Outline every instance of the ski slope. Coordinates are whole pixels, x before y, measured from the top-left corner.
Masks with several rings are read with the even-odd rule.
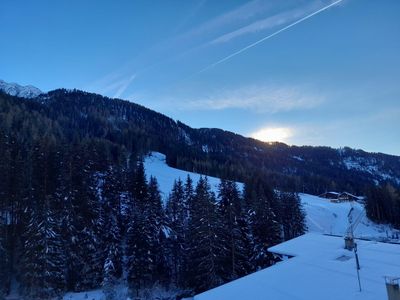
[[[146,173],[147,178],[149,181],[150,176],[156,177],[159,185],[160,191],[162,195],[163,200],[165,201],[172,189],[174,181],[180,178],[184,183],[189,174],[193,182],[194,188],[201,177],[206,175],[186,171],[174,168],[168,166],[166,162],[166,157],[164,154],[156,152],[152,152],[144,159],[144,165]],[[218,186],[220,183],[220,179],[215,177],[207,176],[207,179],[213,192],[218,193]],[[237,183],[239,190],[242,191],[243,189],[243,183]]]
[[[395,231],[390,226],[383,224],[377,224],[368,219],[365,215],[363,204],[356,202],[333,203],[328,199],[322,198],[307,194],[299,194],[304,209],[306,213],[306,220],[309,232],[314,232],[326,234],[340,235],[344,235],[349,227],[348,214],[353,206],[352,217],[354,223],[360,215],[361,217],[359,224],[355,227],[354,236],[360,238],[384,240],[390,239]]]
[[[307,194],[299,194],[307,216],[306,220],[309,232],[313,232],[338,235],[344,235],[349,227],[348,217],[347,216],[353,204],[353,222],[362,214],[364,214],[354,233],[356,237],[363,238],[372,238],[381,240],[391,238],[394,229],[387,225],[378,225],[368,219],[365,215],[363,204],[355,202],[333,203],[327,199]],[[180,178],[184,182],[189,174],[192,179],[195,186],[202,175],[202,174],[195,173],[173,168],[167,165],[165,155],[157,152],[152,152],[144,159],[144,165],[148,179],[152,176],[157,178],[164,202],[171,191],[174,181]],[[207,179],[213,191],[217,193],[220,180],[219,178],[207,176]],[[243,183],[237,183],[240,190],[243,190]]]

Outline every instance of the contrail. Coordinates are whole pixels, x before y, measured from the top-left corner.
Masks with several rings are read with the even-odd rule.
[[[203,72],[212,68],[230,59],[251,48],[265,41],[298,24],[320,13],[341,2],[345,0],[338,0],[302,18],[271,34],[245,47],[235,52],[204,68],[197,73],[198,74],[203,73]]]

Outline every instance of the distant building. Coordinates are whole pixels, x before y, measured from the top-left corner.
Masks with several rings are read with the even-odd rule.
[[[308,300],[313,299],[336,300],[352,300],[356,299],[371,300],[385,300],[398,298],[389,298],[388,294],[398,292],[398,278],[400,274],[400,244],[391,244],[372,241],[356,240],[359,255],[361,291],[359,289],[356,266],[355,252],[344,249],[344,241],[342,237],[333,236],[311,233],[302,236],[269,248],[269,251],[280,257],[289,258],[272,266],[200,294],[194,296],[193,300],[241,300],[245,299],[254,300],[270,299],[289,300]]]
[[[338,198],[340,195],[340,193],[334,192],[326,192],[320,195],[319,196],[319,197],[329,199],[338,199]]]
[[[363,200],[363,197],[353,195],[353,194],[347,192],[343,192],[339,193],[330,191],[332,192],[326,192],[320,195],[319,196],[319,197],[329,199],[332,201],[330,202],[338,202],[355,201],[359,201]]]
[[[340,194],[338,198],[339,201],[357,201],[362,200],[362,197],[356,196],[352,194],[347,192],[344,192]]]

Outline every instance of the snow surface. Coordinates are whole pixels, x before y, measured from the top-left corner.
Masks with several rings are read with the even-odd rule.
[[[352,217],[354,222],[358,217],[362,216],[360,222],[356,228],[355,227],[354,235],[359,238],[370,238],[382,240],[391,238],[393,233],[396,231],[388,225],[382,224],[377,224],[366,218],[363,204],[356,202],[331,203],[329,199],[322,198],[307,194],[299,194],[304,209],[306,213],[306,220],[309,232],[315,232],[327,234],[344,235],[349,227],[348,217],[347,216],[351,208],[353,207]]]
[[[374,158],[352,157],[347,157],[343,159],[343,163],[348,170],[352,170],[351,169],[360,171],[368,173],[376,176],[382,180],[392,180],[400,184],[400,178],[393,176],[392,175],[381,170],[378,161]]]
[[[166,162],[166,157],[164,154],[157,152],[152,152],[144,159],[144,165],[147,177],[150,178],[150,176],[156,177],[159,185],[163,200],[166,201],[167,198],[172,189],[175,180],[181,179],[184,183],[189,174],[193,182],[194,188],[202,175],[203,177],[204,175],[196,173],[185,171],[179,169],[173,168],[168,166]],[[213,192],[218,193],[218,187],[220,183],[220,179],[215,177],[207,176],[207,179]],[[243,191],[243,183],[237,183],[239,190]]]
[[[333,203],[328,199],[322,198],[307,194],[299,194],[302,204],[307,216],[306,219],[309,232],[315,232],[329,234],[344,235],[349,226],[347,215],[353,206],[353,221],[364,213],[359,225],[356,227],[355,236],[361,238],[387,239],[391,237],[394,230],[390,226],[377,224],[369,220],[365,215],[363,204],[356,202]],[[192,179],[195,186],[202,175],[201,174],[185,171],[170,167],[166,164],[166,158],[164,154],[157,152],[152,152],[145,158],[144,165],[148,179],[152,176],[156,177],[158,182],[162,197],[165,201],[171,191],[174,181],[180,178],[184,183],[188,174]],[[207,177],[212,190],[217,194],[220,179],[215,177]],[[243,183],[237,183],[240,190],[243,190]]]
[[[362,292],[359,291],[357,278],[355,257],[353,252],[344,249],[344,242],[343,238],[314,233],[310,233],[270,248],[271,252],[288,255],[294,255],[295,257],[281,262],[275,265],[195,296],[193,300],[242,300],[246,299],[259,300],[263,299],[302,300],[318,299],[331,300],[337,299],[346,300],[372,300],[387,299],[385,283],[383,276],[400,276],[400,244],[389,244],[372,241],[357,240],[359,257],[361,269],[360,273]]]
[[[34,98],[38,96],[43,93],[42,91],[35,87],[30,85],[26,86],[22,86],[18,84],[14,83],[8,83],[2,80],[0,80],[0,90],[12,96],[16,96],[26,98]]]
[[[79,292],[68,292],[68,293],[64,295],[63,300],[103,300],[105,299],[105,295],[102,290],[98,289],[98,290],[89,291]]]

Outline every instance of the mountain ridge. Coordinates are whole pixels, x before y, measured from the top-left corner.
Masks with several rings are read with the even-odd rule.
[[[81,126],[74,125],[74,130],[89,130],[88,134],[98,138],[104,138],[118,144],[126,144],[126,138],[122,132],[129,130],[141,140],[147,140],[143,152],[158,151],[166,154],[168,164],[185,170],[202,172],[208,175],[243,181],[243,177],[255,175],[267,177],[272,185],[317,194],[330,190],[339,189],[362,193],[365,185],[379,185],[387,183],[400,187],[400,156],[356,150],[347,147],[338,149],[324,146],[290,146],[283,143],[267,143],[218,128],[192,128],[163,114],[132,102],[120,99],[112,99],[98,94],[75,90],[57,89],[31,99],[48,109],[52,119],[67,117],[74,119],[73,123],[78,122]],[[72,131],[70,120],[60,126],[67,127]]]
[[[40,89],[32,85],[23,86],[16,83],[10,83],[3,81],[5,80],[0,79],[0,90],[9,95],[24,98],[35,98],[40,97],[42,102],[47,98],[46,95],[55,92],[59,91],[70,92],[79,92],[84,93],[90,95],[94,95],[106,98],[112,100],[128,102],[153,111],[158,113],[169,118],[168,116],[156,111],[149,108],[143,105],[127,100],[120,98],[111,98],[94,92],[90,92],[78,89],[71,89],[59,88],[46,92],[41,91]],[[339,148],[323,145],[318,145],[314,146],[310,145],[291,145],[297,147],[327,147],[338,151],[342,151],[344,149],[351,149],[357,151],[362,151],[366,153],[375,154],[382,154],[396,157],[400,157],[399,155],[377,151],[369,151],[359,148],[352,148],[348,146],[340,147]],[[196,129],[201,131],[214,130],[218,130],[229,133],[235,134],[247,139],[255,140],[265,144],[282,144],[286,146],[291,146],[282,142],[264,142],[255,138],[251,137],[247,137],[238,133],[231,131],[226,130],[222,128],[205,127],[193,128],[191,129]],[[183,123],[178,120],[173,120],[184,125],[190,127],[190,126]]]
[[[31,85],[29,85],[23,86],[16,83],[12,83],[4,82],[6,81],[0,79],[0,90],[10,95],[25,98],[35,98],[41,94],[43,94],[43,92],[39,89],[38,88]]]

